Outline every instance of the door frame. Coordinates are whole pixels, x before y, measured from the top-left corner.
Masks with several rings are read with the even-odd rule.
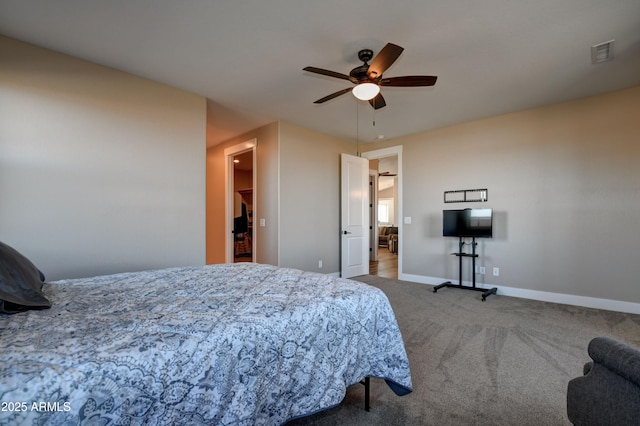
[[[252,150],[252,182],[253,189],[252,194],[252,217],[256,219],[257,199],[257,139],[255,138],[224,149],[225,163],[225,241],[226,263],[234,263],[234,244],[233,231],[234,227],[233,223],[234,215],[234,173],[233,156]],[[252,262],[256,263],[257,233],[254,228],[252,239]]]
[[[377,206],[378,200],[378,170],[369,169],[369,173],[370,193],[369,197],[370,211],[370,221],[369,225],[370,229],[369,233],[370,235],[370,261],[378,261],[378,252],[377,248],[379,239],[379,234],[377,225],[378,221],[378,210]]]
[[[395,156],[397,156],[397,165],[398,169],[397,174],[397,194],[398,198],[397,202],[398,208],[396,214],[397,214],[398,236],[398,280],[402,276],[403,254],[403,250],[402,248],[404,243],[403,232],[403,225],[404,221],[403,210],[403,184],[402,161],[402,154],[403,148],[401,144],[397,146],[364,152],[360,153],[362,157],[369,160]],[[377,250],[377,242],[372,242],[372,248]],[[377,223],[372,225],[377,226]]]

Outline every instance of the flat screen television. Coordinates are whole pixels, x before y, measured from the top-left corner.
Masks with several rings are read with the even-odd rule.
[[[487,208],[483,209],[472,209],[471,208],[458,210],[443,210],[443,237],[471,237],[492,238],[493,230],[492,221],[493,223],[493,216],[492,209]]]

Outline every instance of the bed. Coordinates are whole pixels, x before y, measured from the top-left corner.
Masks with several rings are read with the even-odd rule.
[[[241,425],[279,424],[335,406],[343,400],[347,387],[369,377],[382,378],[398,396],[411,392],[412,386],[408,361],[395,316],[385,295],[378,289],[362,283],[321,274],[260,264],[242,263],[175,268],[44,283],[41,290],[52,307],[13,314],[0,314],[0,424],[227,424]]]

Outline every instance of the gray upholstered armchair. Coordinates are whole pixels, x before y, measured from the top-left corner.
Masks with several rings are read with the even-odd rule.
[[[596,337],[589,343],[588,352],[593,361],[588,363],[584,367],[584,376],[573,379],[568,383],[567,400],[567,412],[569,420],[575,425],[640,425],[640,351],[627,345],[606,337]]]

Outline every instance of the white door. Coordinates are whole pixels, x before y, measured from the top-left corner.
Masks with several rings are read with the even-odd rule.
[[[345,278],[369,274],[369,211],[368,207],[369,199],[369,163],[368,159],[341,153],[341,276]]]

